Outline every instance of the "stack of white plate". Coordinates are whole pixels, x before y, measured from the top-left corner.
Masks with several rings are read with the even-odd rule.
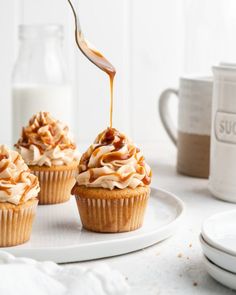
[[[232,289],[236,290],[236,210],[233,210],[214,215],[207,219],[203,224],[202,228],[202,232],[200,236],[200,240],[204,256],[203,260],[207,271],[213,278],[222,284]]]

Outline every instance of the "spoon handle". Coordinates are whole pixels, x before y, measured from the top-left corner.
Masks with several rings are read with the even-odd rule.
[[[75,0],[69,0],[68,0],[69,4],[70,5],[74,16],[75,22],[76,31],[80,33],[82,32],[82,31],[78,15],[78,13],[76,13],[77,8],[76,10],[75,6],[76,8]],[[73,5],[72,3],[73,1]],[[79,0],[76,0],[77,1]]]

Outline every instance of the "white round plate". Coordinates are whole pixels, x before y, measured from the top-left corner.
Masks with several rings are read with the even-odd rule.
[[[39,260],[51,260],[60,263],[90,260],[123,254],[138,250],[147,247],[163,240],[173,235],[176,230],[184,210],[184,203],[174,195],[164,190],[152,188],[144,224],[142,228],[132,232],[111,234],[93,233],[82,228],[75,200],[72,196],[70,201],[64,204],[44,206],[38,206],[36,219],[33,228],[33,232],[30,241],[25,244],[15,247],[1,248],[16,256],[30,257]]]
[[[203,260],[204,264],[206,269],[210,276],[211,276],[217,281],[223,285],[231,289],[236,290],[236,274],[227,271],[219,267],[212,262],[206,257],[204,255]]]
[[[236,273],[236,256],[233,256],[214,248],[210,245],[203,239],[202,235],[200,235],[200,241],[203,252],[207,258],[209,258],[213,263],[226,270],[231,272]]]
[[[225,252],[236,257],[236,210],[232,210],[224,212],[213,215],[206,220],[205,220],[202,226],[202,235],[205,241],[212,246],[223,252]]]

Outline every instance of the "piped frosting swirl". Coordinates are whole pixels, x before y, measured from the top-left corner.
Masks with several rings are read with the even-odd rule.
[[[39,190],[40,192],[39,183],[37,177],[30,173],[30,171],[28,167],[25,163],[21,156],[18,152],[10,150],[4,145],[0,145],[0,202],[8,202],[17,205],[25,202],[32,198],[37,197]]]
[[[46,112],[39,112],[31,118],[27,127],[23,127],[22,131],[22,135],[15,146],[22,156],[28,165],[48,166],[52,166],[69,165],[71,162],[79,160],[79,154],[73,141],[69,133],[69,128],[62,122],[52,117],[50,113]]]
[[[107,128],[106,130],[99,134],[95,141],[83,155],[82,155],[79,166],[79,173],[77,177],[77,184],[86,186],[87,187],[100,187],[110,189],[118,188],[123,189],[127,187],[134,188],[141,186],[149,185],[151,181],[151,177],[152,173],[150,168],[146,163],[142,153],[124,134],[113,128]]]

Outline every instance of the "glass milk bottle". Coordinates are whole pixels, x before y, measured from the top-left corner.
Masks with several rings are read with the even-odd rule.
[[[63,28],[57,25],[20,25],[19,32],[20,45],[18,57],[13,71],[12,84],[12,96],[13,142],[14,144],[20,136],[22,127],[26,125],[30,118],[36,113],[40,111],[47,111],[60,120],[66,122],[73,130],[73,94],[72,87],[67,78],[62,50]]]

